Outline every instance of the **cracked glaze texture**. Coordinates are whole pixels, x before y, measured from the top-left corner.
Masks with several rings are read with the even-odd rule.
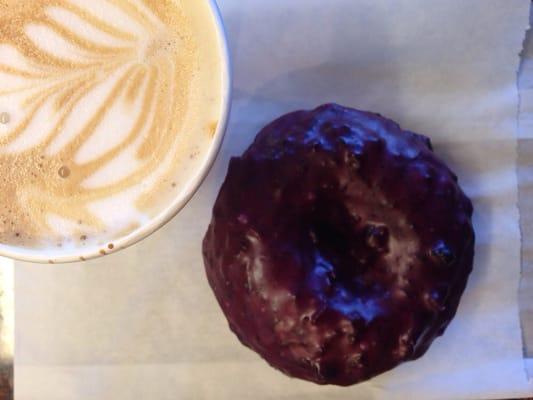
[[[311,111],[300,111],[283,116],[263,129],[242,157],[232,159],[227,176],[214,207],[213,217],[203,243],[204,258],[208,280],[232,330],[243,344],[258,352],[265,360],[288,375],[322,384],[350,385],[368,379],[401,363],[422,356],[436,337],[442,334],[455,313],[473,263],[474,234],[471,222],[472,204],[457,184],[457,177],[433,153],[429,138],[402,130],[396,123],[379,115],[328,104]]]

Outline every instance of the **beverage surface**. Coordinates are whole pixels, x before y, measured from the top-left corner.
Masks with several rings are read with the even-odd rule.
[[[52,246],[63,249],[94,245],[112,245],[112,241],[133,232],[162,211],[174,200],[184,194],[205,158],[220,119],[222,90],[222,55],[214,17],[207,0],[0,0],[0,177],[2,192],[0,199],[0,244],[35,249]]]

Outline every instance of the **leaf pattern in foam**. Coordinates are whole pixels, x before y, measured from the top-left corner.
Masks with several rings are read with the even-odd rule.
[[[11,198],[3,202],[5,210],[0,210],[0,243],[9,242],[9,237],[26,235],[28,240],[51,230],[50,215],[68,222],[74,228],[78,225],[95,230],[105,229],[96,212],[93,205],[118,194],[130,194],[137,197],[136,206],[143,207],[157,179],[172,169],[177,149],[175,145],[187,106],[187,95],[193,71],[191,60],[196,49],[178,3],[168,0],[99,0],[90,2],[79,0],[38,0],[30,2],[0,0],[0,111],[6,110],[9,116],[9,124],[0,124],[0,178],[3,182],[3,195]],[[133,189],[144,181],[144,193]],[[62,168],[68,175],[58,173]]]

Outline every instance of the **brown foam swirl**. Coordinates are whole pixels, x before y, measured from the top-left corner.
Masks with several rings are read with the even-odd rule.
[[[2,183],[2,198],[0,202],[0,243],[31,245],[56,234],[49,220],[50,214],[80,226],[74,233],[83,239],[85,231],[97,232],[106,229],[107,222],[98,217],[91,205],[128,190],[141,182],[152,179],[151,184],[136,198],[135,205],[141,213],[147,211],[163,182],[171,181],[181,158],[176,144],[188,110],[198,51],[195,34],[178,2],[167,0],[107,0],[114,10],[135,23],[131,30],[113,22],[108,15],[99,15],[79,1],[59,0],[36,0],[32,1],[0,0],[0,44],[15,50],[23,61],[1,59],[0,79],[11,79],[20,83],[7,88],[0,86],[0,98],[20,98],[16,120],[6,113],[1,117],[5,128],[0,136],[0,179]],[[120,140],[91,157],[80,158],[79,154],[99,129],[114,107],[131,111],[128,118],[133,124],[120,134]],[[137,164],[120,179],[97,185],[86,185],[87,181],[133,147]],[[56,151],[50,150],[64,132],[66,124],[76,117],[85,101],[104,86],[109,88],[90,115]],[[46,42],[40,43],[28,32],[35,28],[44,29],[61,39],[72,56],[65,56],[63,51],[54,52]],[[39,119],[42,112],[47,112],[52,123],[40,132],[38,142],[21,150],[17,147]],[[61,12],[110,38],[107,42],[76,29],[53,15],[52,11]]]

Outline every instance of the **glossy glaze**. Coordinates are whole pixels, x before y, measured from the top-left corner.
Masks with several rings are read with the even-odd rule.
[[[207,277],[231,328],[243,344],[253,349],[272,365],[288,375],[322,384],[350,385],[370,378],[408,360],[420,357],[436,337],[442,334],[455,313],[472,267],[474,238],[471,221],[472,205],[457,184],[457,178],[433,153],[429,139],[400,129],[397,124],[378,115],[328,104],[311,111],[300,111],[286,115],[265,127],[242,157],[232,159],[227,176],[214,207],[213,218],[203,243]]]

